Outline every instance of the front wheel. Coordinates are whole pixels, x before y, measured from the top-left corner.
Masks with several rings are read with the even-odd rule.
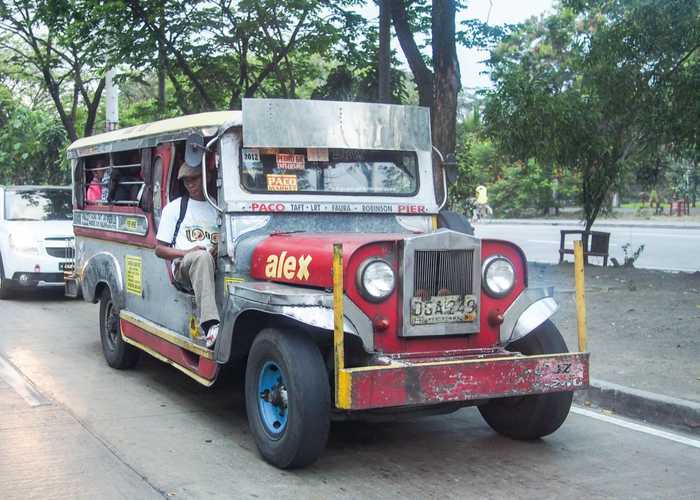
[[[4,269],[2,261],[2,257],[0,255],[0,300],[8,299],[12,297],[12,292],[10,288],[11,285],[9,280],[5,279]]]
[[[495,399],[484,405],[479,406],[479,411],[488,424],[498,433],[518,440],[531,440],[551,434],[561,426],[568,415],[572,402],[573,392],[558,392],[547,394]],[[520,352],[526,355],[555,354],[568,352],[566,344],[557,328],[551,321],[547,320],[527,336],[514,342],[508,346],[508,350]]]
[[[112,297],[109,289],[107,287],[103,292],[100,298],[100,334],[103,353],[108,365],[113,368],[120,369],[128,369],[133,367],[137,362],[141,352],[135,347],[127,343],[122,339],[119,321],[119,314]]]
[[[245,378],[245,396],[249,425],[257,446],[264,459],[273,465],[283,469],[301,467],[311,464],[317,460],[326,446],[330,424],[330,388],[324,361],[317,346],[302,332],[270,328],[260,332],[252,345],[248,359]]]

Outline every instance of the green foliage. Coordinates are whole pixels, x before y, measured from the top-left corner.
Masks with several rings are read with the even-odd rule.
[[[7,89],[0,86],[0,112],[2,116],[0,130],[0,184],[68,184],[70,176],[67,162],[63,160],[66,141],[66,134],[60,122],[53,114],[40,109],[32,109],[12,100]]]
[[[665,144],[673,140],[672,126],[686,130],[698,129],[688,115],[685,119],[671,113],[678,99],[696,108],[700,95],[680,76],[695,57],[700,41],[698,22],[700,9],[697,0],[640,0],[625,2],[563,1],[555,14],[546,18],[531,20],[510,35],[493,51],[489,62],[496,88],[488,94],[484,116],[488,135],[494,138],[503,153],[517,159],[535,158],[544,164],[562,165],[578,173],[582,181],[581,198],[589,230],[608,197],[609,188],[617,186],[622,175],[635,158],[652,155]],[[682,96],[674,91],[680,87],[686,92]]]

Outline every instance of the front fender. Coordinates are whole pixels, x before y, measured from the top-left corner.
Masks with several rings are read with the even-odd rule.
[[[114,301],[120,310],[125,306],[125,295],[121,267],[118,261],[112,254],[105,252],[98,252],[86,260],[79,273],[82,292],[85,300],[93,303],[100,299],[96,295],[97,286],[101,283],[105,283],[110,289]]]
[[[332,293],[323,290],[297,287],[280,283],[264,282],[237,283],[230,287],[222,313],[222,328],[216,344],[216,361],[223,364],[229,360],[236,327],[236,322],[242,313],[248,311],[256,311],[293,320],[319,329],[332,331],[334,327],[333,316],[333,302]],[[374,348],[373,331],[370,319],[346,296],[344,300],[344,329],[346,333],[360,338],[366,352],[372,352]]]
[[[527,335],[539,326],[556,312],[558,305],[553,296],[554,290],[552,286],[545,288],[528,288],[524,290],[504,313],[504,320],[500,328],[500,345],[507,345]]]

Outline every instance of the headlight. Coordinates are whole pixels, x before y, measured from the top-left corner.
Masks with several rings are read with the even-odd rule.
[[[9,235],[9,244],[12,249],[19,252],[24,253],[38,254],[39,249],[38,247],[38,243],[33,235],[28,234],[24,233],[14,233]]]
[[[515,284],[515,271],[511,262],[506,257],[499,255],[489,257],[484,263],[482,273],[483,285],[486,292],[493,297],[498,298],[505,296],[512,290]]]
[[[380,301],[386,299],[394,290],[396,281],[394,272],[390,266],[385,261],[376,259],[370,259],[361,265],[358,271],[358,280],[359,288],[362,294],[367,300],[374,301]]]

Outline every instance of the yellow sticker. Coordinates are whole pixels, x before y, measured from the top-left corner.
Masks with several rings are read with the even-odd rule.
[[[224,277],[224,283],[225,293],[229,293],[230,285],[232,284],[245,282],[246,281],[242,278],[238,277]]]
[[[135,218],[127,218],[125,222],[126,229],[133,231],[136,231],[138,228],[138,220]]]
[[[199,326],[197,321],[197,317],[193,315],[191,315],[189,321],[189,328],[190,338],[195,339],[199,338],[201,335],[200,336]]]
[[[298,191],[297,181],[297,177],[294,175],[287,175],[267,174],[267,187],[269,191]]]
[[[141,257],[135,256],[127,256],[125,257],[126,279],[126,284],[127,292],[140,296],[142,296],[142,261]]]

